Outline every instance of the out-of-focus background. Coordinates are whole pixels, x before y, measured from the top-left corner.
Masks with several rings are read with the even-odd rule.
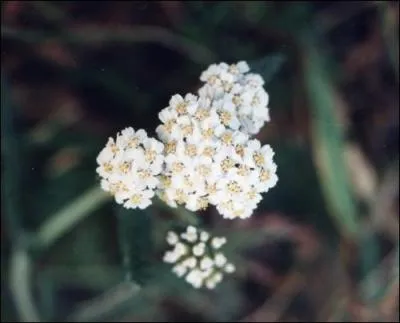
[[[201,1],[2,1],[1,8],[1,194],[1,317],[2,321],[189,321],[207,322],[224,321],[262,322],[315,321],[398,321],[399,301],[399,210],[398,206],[399,82],[399,2],[371,1],[329,2]],[[247,220],[225,220],[212,208],[198,214],[201,226],[216,234],[224,234],[228,239],[226,255],[236,263],[237,273],[229,276],[213,291],[196,290],[173,275],[162,261],[165,232],[176,225],[185,226],[193,219],[189,213],[157,204],[144,211],[124,211],[99,189],[95,159],[109,137],[125,127],[143,128],[152,135],[158,122],[158,112],[167,105],[171,95],[197,91],[199,75],[209,64],[221,62],[233,63],[245,59],[254,70],[265,78],[270,100],[271,120],[256,137],[275,149],[279,182],[264,198],[253,217]]]

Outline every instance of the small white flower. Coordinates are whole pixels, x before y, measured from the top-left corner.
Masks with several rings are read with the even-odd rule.
[[[217,272],[213,275],[213,279],[215,283],[218,283],[222,281],[223,276],[221,272]]]
[[[194,246],[192,251],[194,255],[198,257],[203,255],[205,251],[205,244],[201,242],[201,243],[198,244]]]
[[[200,239],[202,242],[206,242],[209,238],[210,236],[207,232],[203,231],[200,233]]]
[[[248,62],[243,61],[239,61],[236,65],[237,69],[238,69],[239,73],[247,73],[250,69],[247,63]]]
[[[227,265],[226,263],[225,269],[224,267],[226,273],[233,273],[235,270],[236,269],[234,265],[230,263],[228,263]]]
[[[151,199],[154,195],[154,191],[150,190],[146,190],[132,195],[131,195],[128,200],[124,203],[124,206],[129,209],[132,208],[137,208],[144,209],[148,207],[151,203]]]
[[[167,233],[167,240],[168,244],[173,245],[175,245],[179,240],[179,239],[178,235],[174,232],[171,231]]]
[[[202,259],[200,263],[200,267],[202,270],[206,270],[211,268],[212,267],[214,263],[211,258],[207,257],[206,257]]]
[[[214,279],[207,279],[205,285],[206,283],[206,287],[209,289],[214,289],[216,287],[216,283],[215,283]]]
[[[188,247],[184,244],[180,242],[175,245],[175,247],[174,252],[179,256],[185,255],[188,251]]]
[[[214,289],[219,282],[221,282],[223,275],[219,272],[218,272],[208,277],[205,283],[207,288],[210,289]]]
[[[179,277],[180,277],[184,276],[187,272],[188,271],[187,267],[186,267],[182,265],[177,265],[173,267],[172,271]]]
[[[201,271],[196,269],[193,269],[186,277],[186,281],[196,288],[200,288],[202,286],[203,282],[203,278],[201,274]]]
[[[215,255],[214,261],[217,267],[222,267],[226,264],[227,260],[225,256],[221,253],[219,253]]]
[[[181,234],[181,237],[189,242],[193,242],[197,241],[198,237],[197,236],[197,230],[193,226],[189,226],[186,232]]]
[[[197,259],[194,257],[190,257],[188,258],[182,262],[182,265],[188,268],[191,268],[192,269],[196,267],[197,263]]]
[[[214,249],[218,249],[222,247],[226,242],[226,238],[224,237],[214,237],[211,242],[211,244]]]
[[[164,262],[169,263],[174,263],[178,260],[179,256],[174,252],[173,251],[170,251],[166,252],[163,258]]]

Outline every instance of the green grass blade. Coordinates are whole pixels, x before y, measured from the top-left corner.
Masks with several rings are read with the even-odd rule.
[[[320,55],[313,46],[306,41],[305,47],[306,51],[304,56],[305,60],[305,83],[308,94],[312,118],[312,135],[314,154],[320,179],[330,212],[335,219],[342,233],[352,236],[357,233],[358,229],[357,211],[349,183],[349,179],[343,157],[344,150],[343,147],[344,136],[335,111],[336,107],[332,85],[326,74]]]

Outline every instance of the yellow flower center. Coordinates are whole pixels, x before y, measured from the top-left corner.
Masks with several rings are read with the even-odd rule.
[[[206,119],[206,118],[210,116],[210,114],[208,110],[203,108],[199,109],[198,109],[195,114],[195,118],[196,118],[200,121],[202,121]]]
[[[170,187],[172,182],[170,177],[165,176],[161,176],[160,179],[161,183],[164,188],[168,188]]]
[[[205,176],[206,176],[210,175],[211,171],[211,168],[209,166],[203,165],[199,165],[201,166],[198,166],[197,170],[200,175]]]
[[[185,102],[181,102],[177,105],[176,110],[179,115],[182,115],[186,113],[187,111],[187,106]]]
[[[105,172],[110,173],[113,171],[113,165],[112,167],[111,163],[107,162],[108,163],[104,163],[103,168]]]
[[[176,148],[177,144],[176,141],[170,141],[172,142],[168,142],[165,146],[165,153],[168,154],[174,154],[176,152]]]
[[[173,126],[177,124],[176,123],[175,120],[169,119],[171,120],[167,120],[164,125],[164,129],[169,133],[173,132],[172,131]]]
[[[239,71],[236,65],[235,64],[231,64],[233,65],[230,65],[228,71],[233,74],[238,74],[239,72]]]
[[[234,166],[234,161],[228,157],[226,157],[221,163],[221,167],[224,172],[226,172]]]
[[[205,139],[209,139],[213,136],[214,132],[215,131],[211,128],[207,128],[209,129],[202,130],[202,134]]]
[[[228,132],[224,132],[226,133],[222,134],[221,138],[222,142],[228,145],[232,143],[232,133]]]
[[[224,91],[229,93],[232,89],[233,85],[232,84],[225,81],[222,82],[224,90]]]
[[[233,215],[236,217],[240,217],[244,212],[244,210],[242,209],[236,209],[233,211]]]
[[[157,154],[156,151],[152,150],[146,150],[145,153],[145,160],[148,162],[152,162],[154,161]]]
[[[257,196],[257,192],[254,190],[250,190],[247,194],[249,199],[253,199]]]
[[[209,146],[205,147],[202,154],[207,157],[211,157],[214,156],[215,152],[215,148],[211,147],[212,146]]]
[[[217,190],[216,185],[217,184],[211,184],[213,185],[207,184],[206,190],[207,194],[212,195],[210,194],[215,194]]]
[[[184,136],[187,136],[192,134],[193,132],[193,126],[191,125],[186,125],[181,128]]]
[[[244,155],[244,146],[239,144],[238,143],[235,147],[235,151],[239,156],[243,157]]]
[[[238,169],[238,174],[241,176],[248,176],[250,172],[250,168],[244,165],[240,165]]]
[[[130,168],[130,163],[129,163],[125,161],[124,163],[123,161],[123,163],[119,165],[119,169],[122,173],[127,174],[129,172]]]
[[[239,184],[237,182],[233,181],[232,181],[230,182],[229,182],[227,186],[229,191],[232,193],[239,193],[241,192],[241,188]]]
[[[194,144],[188,144],[185,148],[185,152],[187,156],[193,157],[197,155],[197,146]]]
[[[138,172],[139,178],[143,179],[147,179],[151,177],[151,172],[148,170],[141,170]]]
[[[219,116],[222,123],[226,126],[228,126],[232,119],[232,114],[227,111],[223,111],[219,113]]]
[[[206,198],[202,197],[198,199],[197,204],[200,210],[205,210],[208,206],[208,200]]]
[[[183,190],[179,189],[177,190],[176,191],[176,202],[179,204],[184,204],[186,202],[187,198],[187,197]]]
[[[138,147],[139,143],[139,139],[136,137],[133,138],[128,141],[127,147],[129,148],[133,148],[131,149]]]
[[[264,170],[261,170],[259,178],[260,178],[260,181],[265,182],[269,180],[270,179],[270,175],[269,171],[262,169]]]
[[[192,187],[193,186],[193,182],[190,180],[189,176],[185,176],[184,179],[184,184],[189,187]]]
[[[232,99],[232,102],[237,106],[241,105],[242,103],[242,101],[239,95],[234,95]]]
[[[113,195],[120,191],[128,191],[127,187],[120,181],[119,181],[116,183],[110,184],[110,193]]]
[[[258,153],[254,153],[253,157],[254,161],[258,167],[260,167],[264,165],[264,159],[263,155],[257,152]]]
[[[135,194],[133,195],[132,195],[130,199],[132,204],[136,204],[134,205],[140,204],[140,203],[142,200],[142,196],[139,194]]]
[[[174,173],[178,173],[182,171],[184,168],[184,164],[180,162],[174,162],[172,165],[172,170]]]

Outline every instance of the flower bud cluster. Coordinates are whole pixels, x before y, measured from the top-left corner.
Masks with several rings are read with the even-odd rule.
[[[214,289],[222,280],[224,273],[233,273],[235,270],[235,266],[229,262],[220,249],[226,242],[226,238],[222,237],[211,237],[208,232],[199,230],[192,226],[188,226],[186,232],[179,234],[172,231],[168,232],[166,241],[173,248],[166,252],[163,260],[167,263],[174,264],[172,271],[176,276],[185,278],[185,280],[195,288],[205,287],[209,289]]]

